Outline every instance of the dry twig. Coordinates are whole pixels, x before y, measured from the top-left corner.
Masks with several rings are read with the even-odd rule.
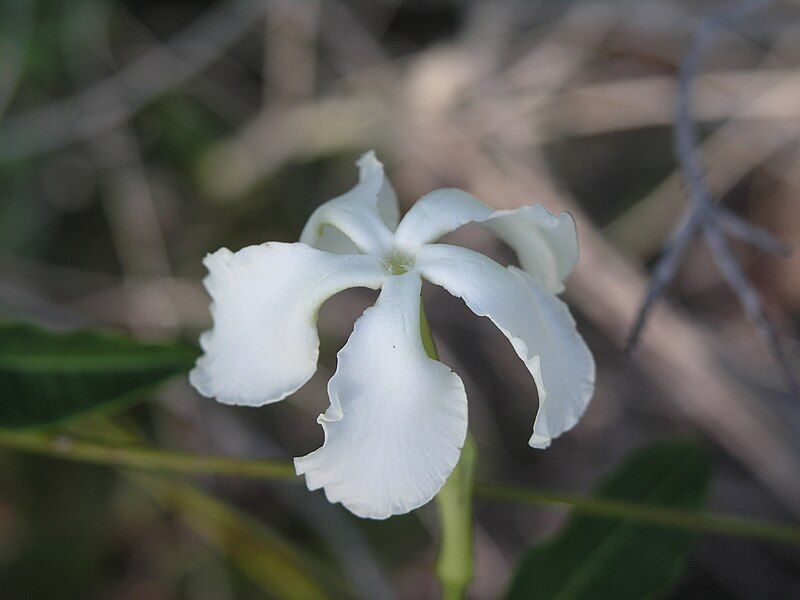
[[[726,235],[742,240],[774,255],[785,256],[790,250],[769,233],[745,221],[716,203],[704,180],[704,175],[697,158],[697,132],[689,110],[690,94],[693,81],[705,54],[721,30],[771,3],[772,0],[748,0],[731,10],[727,10],[704,21],[696,31],[689,51],[681,65],[678,82],[678,95],[675,130],[675,150],[691,200],[691,205],[656,265],[644,300],[627,343],[628,352],[635,348],[652,306],[661,296],[674,277],[678,266],[691,241],[697,236],[702,235],[710,248],[715,261],[723,277],[735,292],[749,317],[755,324],[761,337],[769,346],[784,372],[793,396],[800,397],[800,387],[774,327],[767,318],[757,292],[740,265],[729,245]]]

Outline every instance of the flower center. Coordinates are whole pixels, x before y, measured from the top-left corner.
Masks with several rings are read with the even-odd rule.
[[[392,275],[400,275],[406,273],[413,267],[414,263],[413,257],[395,249],[383,259],[382,263],[386,272]]]

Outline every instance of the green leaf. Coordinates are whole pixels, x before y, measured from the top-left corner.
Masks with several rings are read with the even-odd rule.
[[[612,519],[575,515],[554,538],[528,551],[519,563],[505,600],[530,599],[589,599],[620,600],[663,597],[679,580],[686,566],[696,534],[660,526],[646,525]],[[660,442],[647,447],[632,454],[600,484],[595,493],[596,497],[676,508],[697,509],[704,504],[710,473],[709,462],[705,452],[694,444],[681,442]]]
[[[178,344],[145,344],[117,335],[86,330],[67,333],[55,333],[29,324],[0,324],[0,427],[13,428],[40,426],[63,420],[83,412],[100,409],[108,410],[130,405],[163,381],[190,368],[196,355],[194,349]]]

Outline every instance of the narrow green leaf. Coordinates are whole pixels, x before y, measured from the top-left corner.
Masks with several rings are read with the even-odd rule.
[[[663,597],[679,580],[684,570],[696,534],[677,529],[588,516],[574,516],[554,538],[530,550],[519,563],[505,600],[532,599],[588,599],[621,600]],[[679,442],[663,442],[654,444],[632,454],[600,484],[595,493],[597,497],[675,508],[696,509],[703,505],[709,480],[709,463],[705,453],[694,444]]]
[[[0,427],[12,428],[40,426],[63,420],[76,414],[97,409],[109,409],[130,404],[171,376],[187,371],[192,364],[197,352],[186,346],[178,344],[145,344],[117,335],[87,330],[67,333],[54,333],[33,325],[12,323],[0,325]]]

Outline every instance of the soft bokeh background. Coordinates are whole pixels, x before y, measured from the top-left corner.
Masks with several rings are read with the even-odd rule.
[[[536,407],[535,388],[504,337],[440,289],[425,289],[426,306],[444,361],[461,375],[469,393],[471,426],[480,451],[479,478],[584,492],[629,450],[651,439],[673,435],[699,439],[711,450],[715,469],[711,508],[790,521],[800,518],[800,406],[789,397],[783,376],[700,243],[693,244],[666,301],[653,313],[638,351],[629,358],[620,349],[644,292],[647,272],[687,203],[671,148],[676,68],[701,17],[722,3],[668,0],[544,1],[305,0],[264,2],[5,1],[0,8],[0,313],[60,328],[88,325],[120,328],[146,339],[194,339],[209,323],[201,260],[205,252],[273,240],[294,241],[313,208],[355,183],[354,160],[366,149],[377,149],[405,207],[436,186],[460,186],[500,209],[538,201],[575,215],[581,236],[582,262],[568,282],[566,296],[599,364],[597,394],[581,424],[543,453],[526,446]],[[1,452],[0,457],[0,598],[222,599],[263,597],[260,591],[179,512],[156,504],[134,484],[109,470]],[[704,137],[701,148],[711,187],[733,210],[794,246],[800,238],[800,8],[779,1],[718,40],[696,85],[693,109]],[[359,597],[424,598],[434,594],[435,513],[431,507],[381,523],[361,521],[301,486],[205,478],[204,485],[310,554],[308,569],[322,562],[346,575]],[[320,314],[322,349],[319,373],[287,402],[257,410],[223,407],[199,396],[181,379],[131,414],[164,447],[247,456],[296,456],[318,447],[323,436],[314,419],[328,404],[324,387],[354,320],[376,295],[357,289],[335,296]],[[800,598],[800,558],[796,552],[748,541],[706,535],[675,598]],[[522,549],[557,529],[563,512],[477,503],[475,599],[500,594]],[[737,255],[755,285],[796,366],[800,302],[800,253],[780,260],[736,244]],[[448,238],[508,262],[512,253],[484,231],[467,227]]]

